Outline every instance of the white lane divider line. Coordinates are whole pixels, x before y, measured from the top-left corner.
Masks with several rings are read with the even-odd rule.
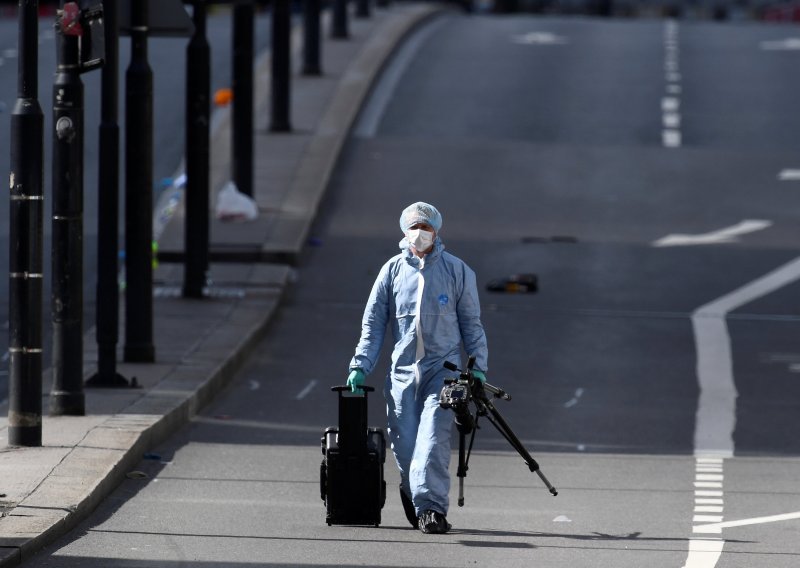
[[[698,234],[671,234],[661,238],[653,242],[652,247],[689,246],[725,244],[738,242],[740,236],[763,230],[770,227],[773,223],[767,220],[744,220],[737,224],[710,232]]]
[[[800,169],[785,169],[778,173],[778,181],[800,181]]]
[[[353,130],[353,136],[357,138],[374,138],[386,111],[396,90],[400,80],[419,50],[429,38],[433,36],[448,20],[444,18],[440,18],[429,24],[418,33],[413,34],[400,48],[382,75],[360,114]]]
[[[709,468],[723,470],[725,457],[733,457],[735,447],[733,437],[736,421],[736,400],[738,395],[733,378],[731,346],[726,320],[728,313],[800,279],[800,256],[773,271],[695,310],[692,319],[697,355],[697,373],[700,390],[695,426],[694,443],[698,475],[706,475]],[[695,537],[690,540],[688,556],[684,568],[715,568],[725,545],[721,537]],[[736,521],[710,523],[693,526],[694,535],[721,534],[723,528],[795,519],[800,519],[800,512]],[[705,481],[695,480],[695,498],[724,500],[722,481]],[[724,508],[724,502],[717,505]]]
[[[800,519],[800,512],[790,513],[732,521],[720,522],[694,527],[694,532],[699,533],[720,533],[723,528],[737,527],[783,521]]]
[[[724,541],[717,539],[691,539],[689,545],[689,554],[686,562],[683,568],[707,568],[715,566],[721,555]]]
[[[664,74],[666,95],[661,99],[662,122],[663,126],[662,133],[662,145],[666,148],[677,148],[682,146],[681,119],[679,112],[681,101],[679,96],[682,91],[680,83],[681,79],[679,56],[679,30],[677,20],[666,20],[664,27]]]
[[[307,396],[313,389],[316,385],[318,381],[316,380],[311,380],[305,388],[296,395],[296,400],[301,400]]]

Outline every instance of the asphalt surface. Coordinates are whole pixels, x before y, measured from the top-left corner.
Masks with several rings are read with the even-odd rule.
[[[797,272],[771,287],[753,283],[797,257],[796,188],[779,174],[793,165],[800,138],[791,134],[794,52],[764,49],[762,43],[785,38],[785,29],[762,25],[449,16],[394,70],[398,80],[376,86],[372,100],[385,98],[369,128],[350,140],[322,204],[308,252],[267,334],[228,392],[138,466],[148,477],[126,481],[86,524],[25,565],[36,566],[482,566],[670,566],[696,568],[797,565],[800,500],[796,487],[797,447]],[[381,263],[397,251],[399,211],[420,198],[443,210],[445,246],[476,269],[480,284],[516,273],[536,273],[541,286],[538,295],[481,293],[490,350],[489,381],[509,390],[514,400],[497,406],[561,492],[553,499],[500,436],[486,424],[479,433],[467,481],[466,508],[451,508],[452,534],[429,538],[407,527],[396,495],[397,475],[390,458],[386,465],[389,492],[382,528],[327,527],[318,493],[319,434],[335,420],[335,397],[326,387],[344,382],[366,296]],[[719,364],[730,362],[735,390],[731,452],[703,452],[697,437],[705,422],[698,355],[725,345],[711,357]],[[769,221],[761,229],[721,240],[713,235],[690,246],[655,246],[667,235],[709,235],[745,220]],[[698,331],[707,319],[724,324],[726,342],[706,343]],[[680,145],[666,133],[668,116],[678,98]],[[378,396],[371,404],[371,424],[384,424]],[[669,61],[671,37],[679,48],[679,72]],[[697,529],[733,520],[715,533]],[[378,371],[367,382],[380,386]]]

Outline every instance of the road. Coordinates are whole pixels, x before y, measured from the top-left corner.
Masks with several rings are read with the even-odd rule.
[[[186,38],[152,38],[149,43],[149,59],[154,79],[154,128],[153,152],[154,193],[158,193],[168,184],[181,166],[184,151],[185,69]],[[84,302],[85,308],[84,323],[87,330],[94,325],[95,285],[97,242],[97,190],[98,128],[100,117],[100,70],[82,76],[85,90],[84,231]],[[49,347],[50,343],[50,241],[51,170],[52,84],[55,68],[55,44],[52,18],[42,17],[39,26],[39,100],[45,119],[45,256],[44,329],[45,347],[44,366],[50,365]],[[17,22],[15,18],[0,18],[0,132],[10,133],[9,118],[17,97]],[[212,55],[212,91],[230,85],[231,45],[232,18],[227,10],[216,10],[209,15],[207,33]],[[8,222],[0,225],[0,295],[8,297]],[[124,122],[125,74],[130,58],[129,38],[120,39],[120,121]],[[269,40],[269,20],[266,13],[259,13],[255,25],[256,51],[263,51]],[[0,136],[0,172],[9,172],[9,136]],[[0,353],[6,354],[8,306],[3,303],[0,307],[0,320],[3,324],[0,336]],[[124,248],[124,172],[120,172],[120,185],[120,250]],[[0,401],[7,396],[7,358],[4,356],[0,373]],[[0,218],[8,219],[8,200],[0,200]],[[124,152],[124,124],[121,124],[120,143]]]
[[[796,481],[800,444],[796,422],[800,392],[796,338],[800,323],[796,173],[800,138],[795,107],[797,52],[768,48],[791,33],[787,28],[753,24],[515,17],[451,16],[420,32],[386,72],[339,165],[314,233],[317,240],[269,334],[227,394],[140,465],[147,478],[128,480],[85,524],[25,566],[448,566],[543,566],[737,568],[797,566],[800,555],[796,537],[800,499]],[[412,200],[428,200],[442,209],[444,244],[477,270],[490,349],[489,380],[511,392],[514,400],[497,406],[561,492],[553,499],[500,436],[487,425],[480,431],[467,480],[466,507],[450,509],[453,533],[429,538],[407,528],[396,494],[397,474],[387,461],[389,495],[382,528],[327,527],[317,489],[319,433],[335,418],[335,399],[327,387],[344,381],[367,294],[382,262],[397,251],[399,211]],[[490,279],[535,272],[541,282],[539,294],[496,294],[483,289]],[[381,402],[372,400],[370,423],[383,425]]]

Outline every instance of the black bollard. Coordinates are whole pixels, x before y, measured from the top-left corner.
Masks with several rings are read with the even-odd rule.
[[[233,18],[233,65],[232,88],[233,92],[232,113],[233,118],[232,139],[232,176],[238,190],[245,195],[253,197],[253,89],[254,33],[254,5],[249,1],[234,5]]]
[[[356,5],[356,17],[361,18],[369,18],[371,14],[370,13],[370,0],[357,0]]]
[[[119,40],[118,17],[118,0],[102,0],[105,23],[105,64],[102,72],[101,91],[101,122],[99,128],[98,187],[98,230],[96,308],[96,338],[98,349],[98,372],[87,381],[86,386],[97,387],[129,387],[128,381],[117,372],[117,346],[119,337],[118,228],[119,184],[118,67],[118,44]]]
[[[53,85],[53,142],[52,269],[53,383],[50,400],[50,415],[73,415],[80,416],[85,414],[85,398],[83,390],[83,153],[84,128],[83,123],[83,85],[80,75],[80,39],[81,33],[80,11],[76,2],[63,2],[56,18],[55,34],[57,51],[57,67]]]
[[[291,30],[291,19],[290,0],[274,0],[272,16],[272,70],[271,93],[271,119],[270,130],[274,132],[291,132],[290,109],[291,56],[290,52]]]
[[[9,386],[8,445],[37,447],[42,445],[42,286],[43,260],[43,158],[44,118],[38,100],[38,0],[19,0],[18,21],[18,65],[17,98],[10,120],[10,164],[9,347]]]
[[[335,39],[349,39],[347,5],[349,0],[333,0],[332,6],[331,37]]]
[[[318,76],[322,74],[320,59],[321,44],[320,37],[320,0],[304,0],[303,7],[304,40],[303,49],[303,65],[302,74],[308,76]]]
[[[186,131],[186,203],[184,273],[183,297],[202,298],[207,279],[209,239],[209,184],[210,136],[210,48],[206,36],[206,0],[193,0],[194,33],[187,48]]]
[[[131,57],[126,74],[125,122],[126,126],[125,173],[126,186],[125,229],[125,269],[126,275],[124,360],[128,362],[153,362],[155,358],[155,347],[153,343],[152,250],[153,226],[152,222],[153,206],[153,79],[148,60],[148,2],[143,0],[130,1]]]

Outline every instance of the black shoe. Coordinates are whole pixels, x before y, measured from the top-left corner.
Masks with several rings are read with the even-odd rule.
[[[404,491],[400,486],[400,494],[401,500],[405,514],[408,520],[414,529],[418,529],[419,524],[415,509],[411,499]]]
[[[428,510],[419,515],[419,529],[426,534],[442,534],[447,533],[451,526],[447,521],[445,515],[436,511]]]

